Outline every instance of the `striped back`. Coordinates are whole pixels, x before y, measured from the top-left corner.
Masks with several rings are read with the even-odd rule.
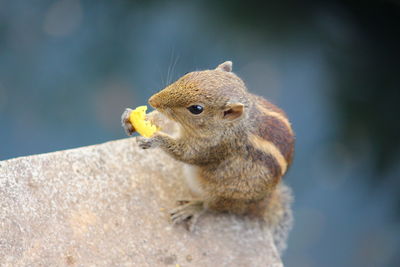
[[[256,160],[262,160],[269,168],[273,176],[280,176],[284,175],[293,158],[294,150],[294,134],[289,121],[283,111],[266,100],[260,97],[256,97],[256,114],[254,120],[257,124],[249,136],[249,140],[255,151],[249,151],[251,156]]]

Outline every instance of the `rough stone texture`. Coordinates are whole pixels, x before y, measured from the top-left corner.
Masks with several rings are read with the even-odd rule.
[[[167,211],[175,206],[175,199],[191,197],[182,180],[181,165],[159,150],[142,150],[137,147],[134,137],[98,145],[52,153],[19,158],[0,162],[0,266],[183,266],[283,266],[268,232],[252,221],[227,215],[208,214],[199,220],[196,230],[192,233],[187,232],[183,226],[171,226]]]

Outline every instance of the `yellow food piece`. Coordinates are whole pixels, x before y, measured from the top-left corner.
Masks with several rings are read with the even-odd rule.
[[[130,114],[129,119],[131,123],[137,132],[141,135],[145,137],[150,137],[156,132],[160,130],[154,125],[150,123],[152,122],[146,121],[146,114],[147,106],[140,106],[133,110]]]

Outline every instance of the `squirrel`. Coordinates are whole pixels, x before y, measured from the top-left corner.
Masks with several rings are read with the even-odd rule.
[[[291,207],[292,197],[291,190],[280,181],[292,162],[294,151],[294,133],[286,114],[279,108],[260,96],[249,93],[244,82],[232,71],[232,61],[226,61],[214,69],[190,72],[151,97],[148,102],[156,110],[148,115],[151,121],[160,121],[160,116],[164,116],[176,122],[179,127],[179,136],[172,136],[162,131],[156,132],[151,138],[137,137],[138,145],[144,149],[159,147],[178,161],[186,163],[187,181],[190,188],[198,197],[197,199],[178,201],[179,206],[171,211],[170,215],[173,223],[186,223],[191,232],[199,217],[206,211],[226,212],[241,215],[247,215],[262,219],[270,230],[275,244],[280,254],[286,247],[286,240],[292,225],[292,216]],[[122,125],[130,135],[134,130],[129,123],[129,108],[122,115]]]

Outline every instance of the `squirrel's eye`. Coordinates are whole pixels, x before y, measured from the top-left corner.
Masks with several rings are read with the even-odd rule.
[[[199,105],[193,105],[187,108],[191,113],[196,115],[202,113],[203,111],[203,107]]]

